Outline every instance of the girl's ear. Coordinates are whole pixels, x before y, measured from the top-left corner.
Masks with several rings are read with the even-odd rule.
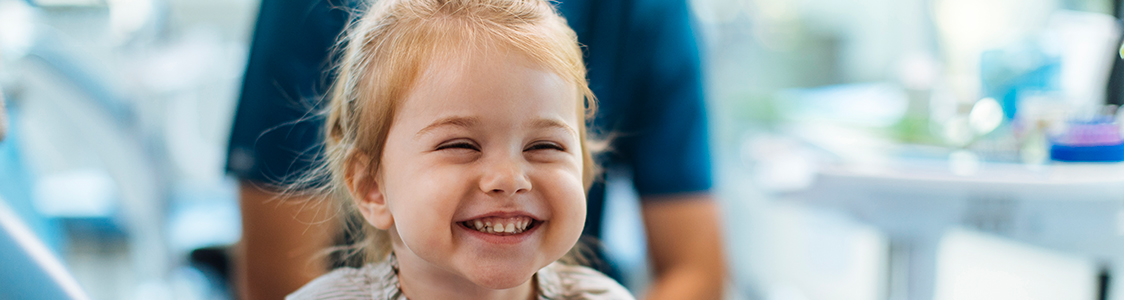
[[[379,229],[388,230],[394,222],[387,203],[376,176],[376,170],[372,170],[372,161],[369,156],[364,153],[358,153],[352,159],[350,164],[345,173],[345,179],[349,192],[359,211],[370,224]]]

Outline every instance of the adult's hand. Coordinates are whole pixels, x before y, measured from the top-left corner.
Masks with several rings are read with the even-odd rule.
[[[718,207],[714,200],[707,194],[689,194],[657,197],[644,197],[641,208],[647,233],[649,251],[654,265],[654,273],[653,284],[647,292],[645,298],[649,300],[678,299],[721,299],[726,278],[725,259]]]

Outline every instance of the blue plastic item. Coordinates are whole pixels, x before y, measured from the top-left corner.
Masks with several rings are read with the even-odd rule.
[[[1008,120],[1015,119],[1017,103],[1022,95],[1060,90],[1061,59],[1056,56],[1047,55],[1037,44],[1021,44],[1010,48],[986,51],[981,54],[980,63],[981,86],[984,96],[991,97],[1000,102],[1005,116]]]
[[[1119,162],[1124,161],[1124,138],[1120,137],[1120,126],[1111,118],[1103,117],[1088,121],[1069,121],[1069,128],[1065,134],[1051,139],[1053,143],[1050,150],[1050,156],[1054,161],[1077,162]]]
[[[1052,159],[1056,161],[1073,162],[1119,162],[1124,161],[1124,143],[1120,144],[1112,145],[1081,146],[1077,146],[1056,144],[1051,146],[1050,155]]]

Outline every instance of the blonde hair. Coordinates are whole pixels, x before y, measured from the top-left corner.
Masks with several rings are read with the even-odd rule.
[[[359,215],[344,178],[356,163],[368,166],[369,178],[374,178],[396,110],[418,78],[432,61],[449,58],[471,47],[512,50],[529,58],[540,66],[556,74],[575,88],[576,103],[583,112],[585,120],[578,121],[583,161],[583,180],[587,192],[599,170],[593,160],[585,124],[592,116],[595,109],[595,99],[588,85],[580,47],[576,35],[550,3],[544,0],[382,0],[374,4],[348,27],[339,44],[342,48],[335,80],[330,91],[326,123],[325,164],[304,182],[315,182],[317,178],[329,178],[330,182],[318,191],[335,199],[350,216]],[[367,262],[383,261],[391,251],[389,233],[362,221],[361,228],[348,228],[358,235],[359,244],[351,246],[349,256],[363,251]]]

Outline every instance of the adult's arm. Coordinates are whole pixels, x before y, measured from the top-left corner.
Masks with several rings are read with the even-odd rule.
[[[633,119],[627,122],[631,127],[622,128],[618,150],[632,170],[633,182],[641,197],[641,209],[647,233],[649,253],[654,266],[653,282],[646,294],[648,299],[720,299],[726,278],[725,261],[718,205],[709,194],[713,186],[701,56],[686,1],[668,0],[664,1],[636,1],[626,10],[630,25],[624,51],[619,62],[621,75],[615,83],[632,88],[621,91],[621,98],[630,100]]]
[[[240,188],[240,197],[243,223],[242,238],[238,246],[235,273],[240,299],[250,300],[281,299],[327,271],[327,260],[323,252],[330,244],[337,224],[331,217],[334,212],[321,202],[311,201],[301,197],[285,196],[263,188],[251,181],[242,181]]]
[[[262,2],[256,25],[247,68],[232,131],[228,154],[227,170],[241,180],[240,200],[243,225],[243,235],[234,261],[235,271],[234,284],[244,300],[280,299],[327,270],[327,260],[318,253],[329,246],[338,223],[326,219],[329,211],[321,204],[298,197],[283,196],[268,187],[283,186],[301,175],[302,171],[311,169],[319,157],[322,126],[322,121],[314,111],[331,78],[326,71],[331,65],[331,50],[346,23],[348,7],[359,1],[341,0],[281,0]]]
[[[724,249],[722,243],[721,227],[717,203],[707,194],[683,194],[678,195],[651,197],[642,202],[642,213],[646,230],[648,234],[648,249],[654,268],[654,281],[645,295],[647,300],[681,299],[721,299],[726,277]]]

